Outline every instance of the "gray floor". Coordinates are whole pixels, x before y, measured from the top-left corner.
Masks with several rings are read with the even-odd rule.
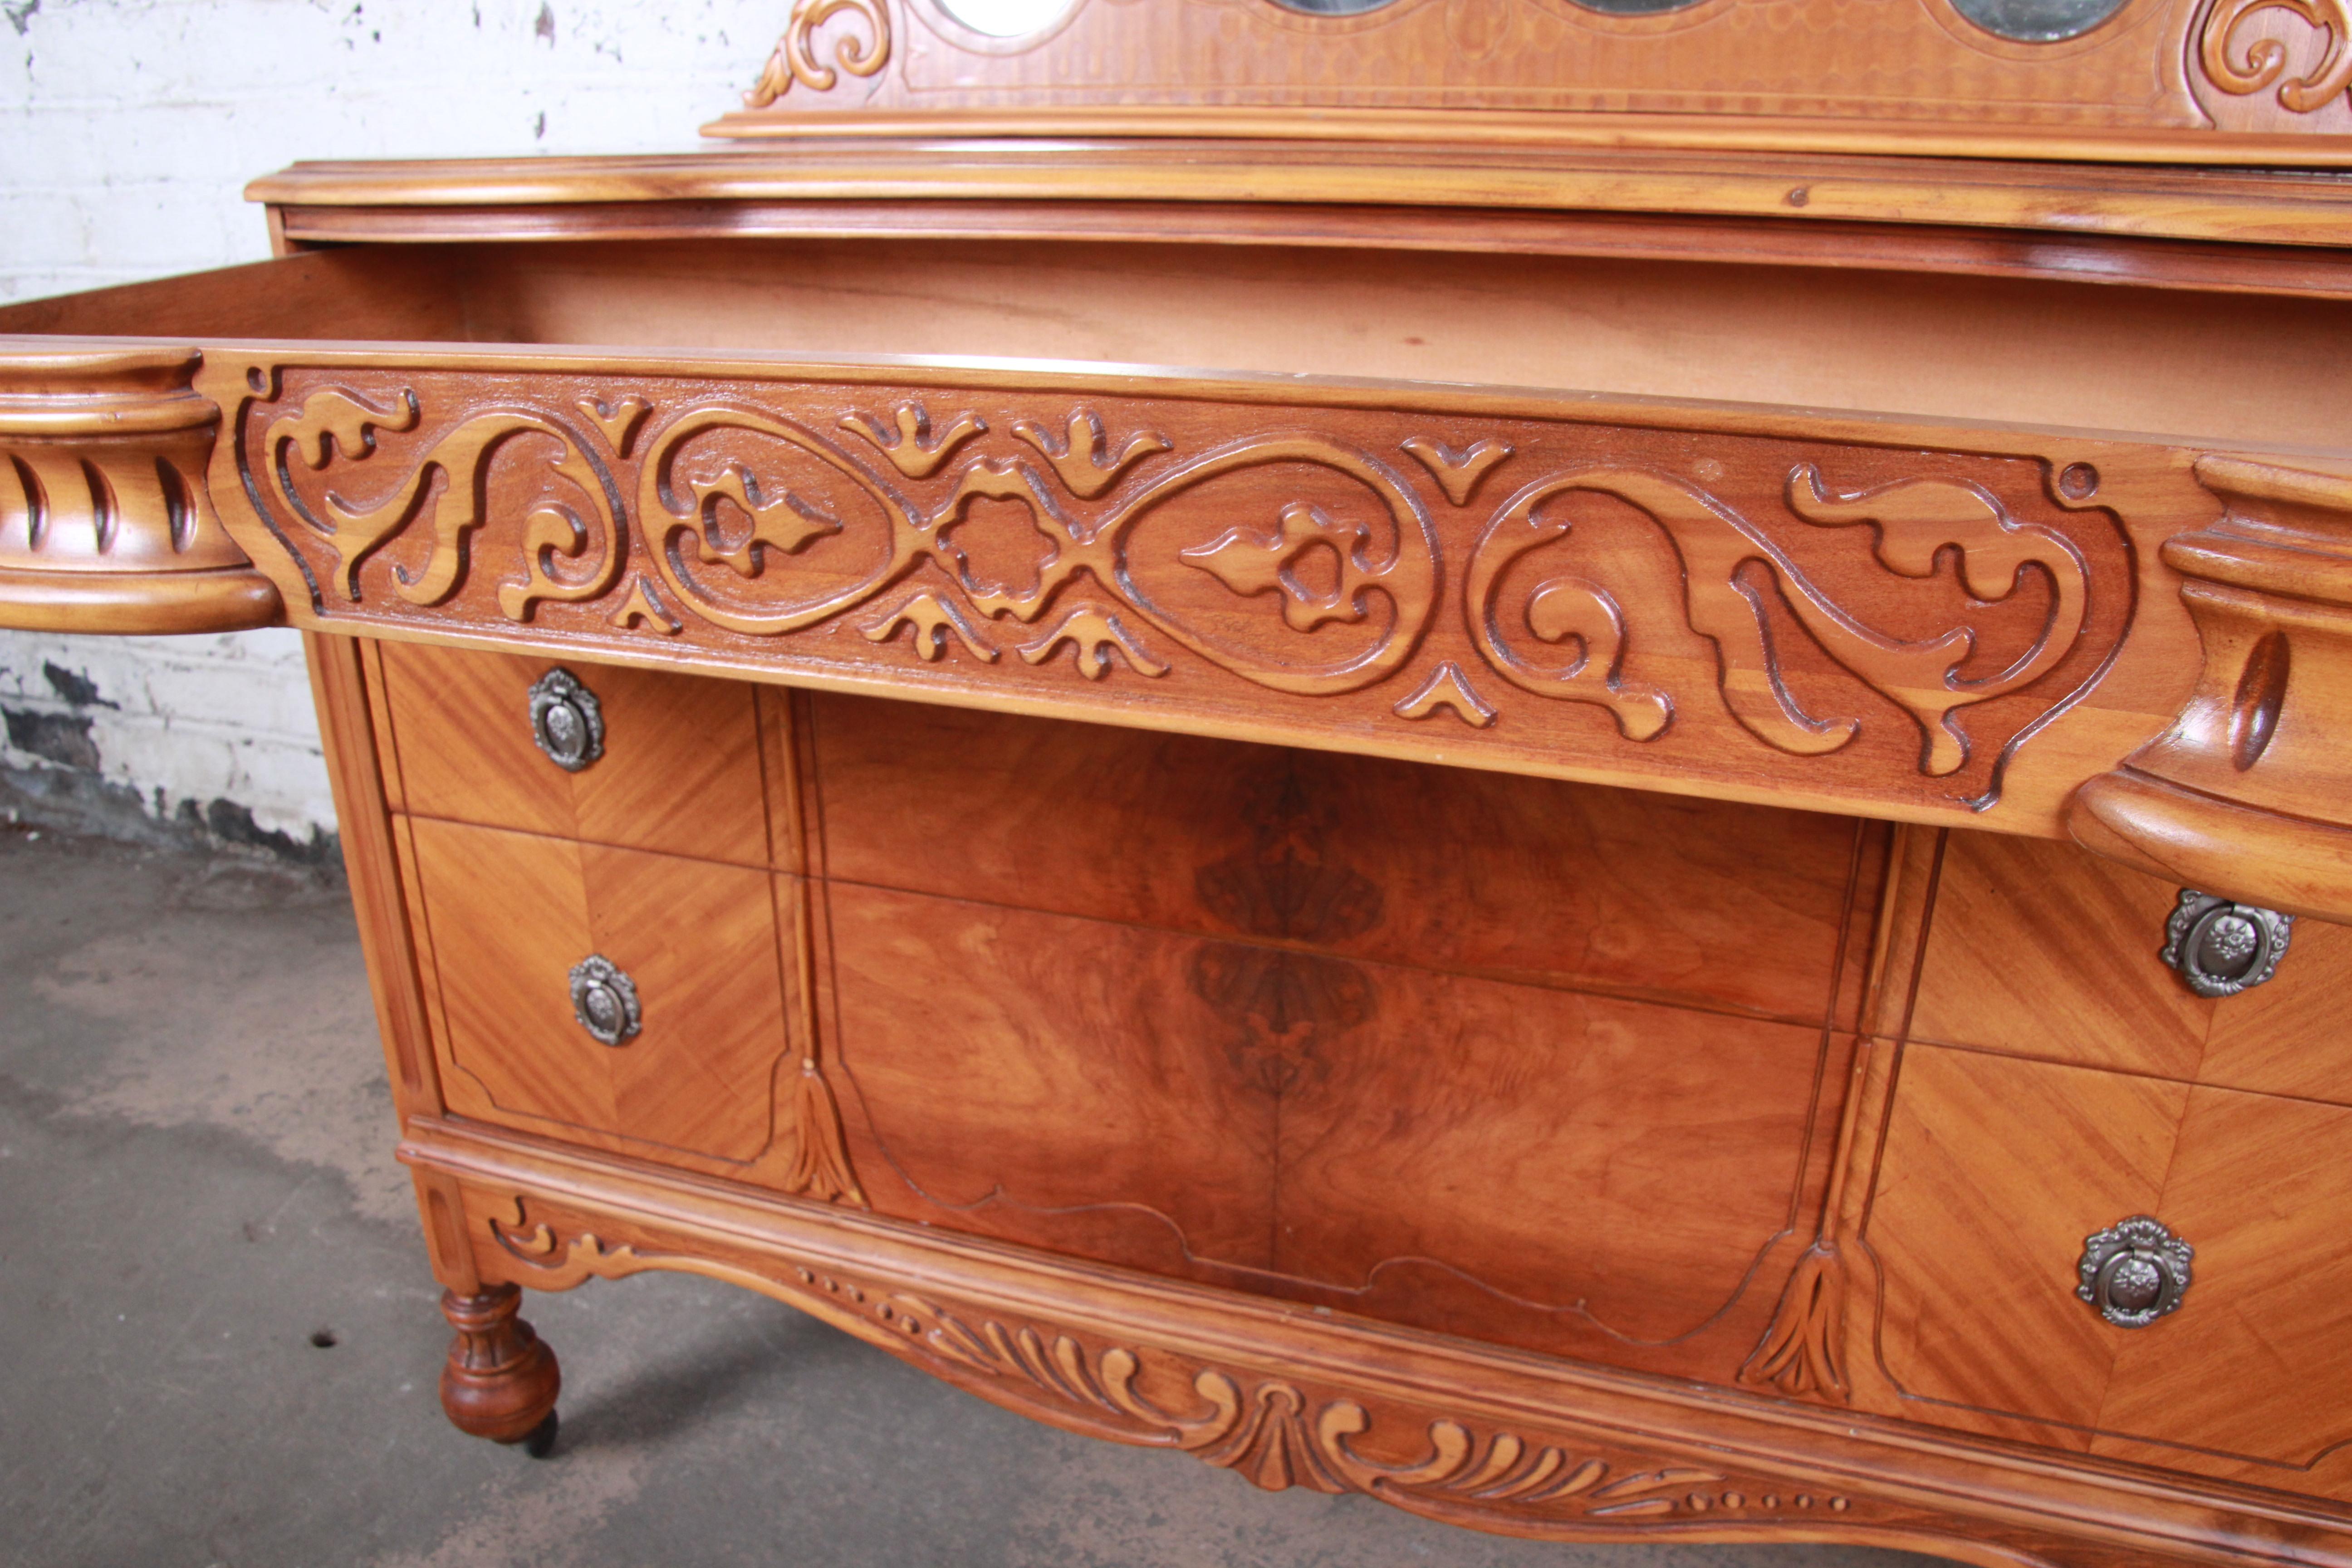
[[[703,1280],[655,1276],[533,1300],[528,1312],[561,1352],[565,1371],[563,1450],[545,1463],[459,1436],[439,1416],[433,1384],[446,1344],[404,1174],[390,1158],[392,1121],[358,947],[343,895],[296,872],[0,829],[0,1560],[32,1564],[401,1565],[404,1568],[807,1563],[830,1568],[1927,1568],[1928,1559],[1850,1549],[1558,1546],[1491,1538],[1430,1525],[1364,1500],[1265,1493],[1186,1458],[1071,1438],[986,1405],[768,1300]]]

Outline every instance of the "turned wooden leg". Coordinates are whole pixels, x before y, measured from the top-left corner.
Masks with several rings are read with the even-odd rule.
[[[555,1407],[561,1386],[560,1368],[553,1352],[518,1314],[520,1288],[509,1283],[469,1296],[445,1289],[440,1307],[457,1332],[440,1379],[441,1404],[453,1425],[471,1435],[506,1444],[521,1444],[533,1458],[544,1458],[553,1447],[558,1424]]]

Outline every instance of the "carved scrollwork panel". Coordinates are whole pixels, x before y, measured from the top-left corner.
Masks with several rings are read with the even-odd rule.
[[[1227,1366],[951,1300],[930,1286],[912,1288],[810,1260],[767,1257],[756,1264],[614,1241],[541,1217],[537,1200],[512,1198],[492,1206],[486,1230],[503,1259],[499,1271],[518,1282],[552,1290],[657,1269],[726,1279],[800,1306],[1002,1405],[1094,1436],[1182,1451],[1271,1491],[1298,1487],[1327,1493],[1362,1493],[1429,1518],[1525,1534],[1593,1534],[1659,1521],[1733,1526],[1865,1524],[1877,1505],[1712,1464],[1694,1464],[1528,1432],[1439,1410],[1402,1408],[1370,1393]]]
[[[1467,743],[1492,766],[1706,783],[1778,769],[1815,799],[1974,814],[2000,801],[2008,759],[2095,687],[2130,624],[2137,585],[2126,521],[2107,497],[2149,495],[2169,458],[2074,440],[1869,441],[1866,426],[1813,439],[1724,416],[1630,406],[1616,424],[1575,411],[1448,413],[1320,392],[1280,404],[1252,384],[1175,397],[1134,386],[994,375],[917,384],[690,378],[562,369],[499,373],[250,363],[235,421],[232,531],[320,622],[394,625],[780,673],[943,689],[1211,732],[1312,732],[1404,756]]]

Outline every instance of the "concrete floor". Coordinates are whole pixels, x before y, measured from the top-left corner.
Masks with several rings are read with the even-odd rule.
[[[776,1303],[714,1282],[657,1275],[530,1300],[526,1311],[561,1352],[566,1375],[562,1449],[547,1463],[459,1436],[439,1415],[434,1384],[446,1343],[404,1174],[393,1162],[390,1105],[353,926],[342,892],[294,869],[5,830],[0,846],[0,1562],[62,1565],[695,1568],[702,1564],[810,1564],[814,1568],[1928,1568],[1931,1559],[1848,1548],[1553,1546],[1446,1530],[1361,1499],[1266,1493],[1187,1458],[1073,1438],[985,1405]]]

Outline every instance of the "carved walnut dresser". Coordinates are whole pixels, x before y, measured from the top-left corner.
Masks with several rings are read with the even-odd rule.
[[[558,1364],[517,1314],[520,1289],[682,1268],[772,1294],[982,1396],[1063,1426],[1490,1531],[1561,1538],[1857,1541],[1993,1564],[2352,1563],[2352,7],[2333,0],[1072,0],[1022,17],[975,0],[804,0],[719,149],[680,157],[299,165],[260,182],[276,260],[0,310],[0,618],[93,631],[304,629],[401,1125],[454,1342],[441,1397],[466,1432],[546,1450]]]

